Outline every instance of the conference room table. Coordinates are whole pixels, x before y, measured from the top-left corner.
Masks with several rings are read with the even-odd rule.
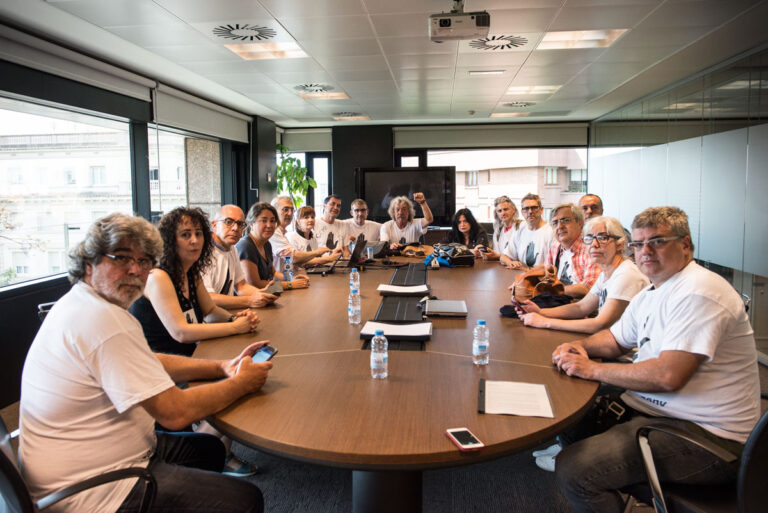
[[[543,443],[580,418],[590,408],[598,383],[568,377],[552,366],[551,353],[558,344],[579,338],[579,334],[524,327],[519,320],[500,316],[499,307],[510,302],[507,288],[517,274],[493,262],[477,261],[475,267],[428,270],[431,293],[441,299],[464,299],[468,309],[467,318],[431,318],[433,332],[423,351],[389,351],[389,378],[382,380],[371,379],[368,350],[362,350],[361,325],[349,325],[347,311],[349,284],[348,269],[338,269],[329,276],[311,275],[310,288],[285,291],[275,305],[257,310],[262,322],[257,333],[200,342],[194,356],[201,358],[232,358],[254,340],[269,340],[278,349],[267,382],[261,390],[239,400],[209,419],[217,429],[249,447],[290,459],[353,470],[353,512],[422,511],[422,470],[472,464],[511,454]],[[545,384],[552,402],[554,419],[478,413],[478,386],[481,379]],[[379,283],[389,283],[394,270],[367,268],[361,274],[362,324],[373,318],[382,299],[376,289]],[[486,320],[490,333],[490,365],[478,367],[472,363],[472,332],[478,318]],[[486,446],[480,451],[462,452],[445,436],[446,428],[468,427]]]

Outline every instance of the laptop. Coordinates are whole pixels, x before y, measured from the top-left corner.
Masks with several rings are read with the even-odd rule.
[[[330,265],[322,265],[306,267],[305,270],[307,274],[321,274],[323,273],[328,274],[332,274],[334,271],[334,269],[341,259],[342,253],[339,254],[335,261]]]
[[[365,250],[366,244],[364,236],[361,232],[357,238],[355,243],[355,247],[349,259],[347,260],[345,259],[340,267],[354,267],[358,265],[366,260],[366,258],[362,256]]]
[[[467,317],[467,307],[465,301],[461,300],[427,300],[424,309],[424,315],[428,316],[447,317]]]

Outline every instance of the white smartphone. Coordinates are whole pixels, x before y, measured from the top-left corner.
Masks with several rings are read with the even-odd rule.
[[[482,449],[484,445],[481,441],[466,428],[452,428],[446,430],[446,436],[458,447],[460,451],[474,451]]]

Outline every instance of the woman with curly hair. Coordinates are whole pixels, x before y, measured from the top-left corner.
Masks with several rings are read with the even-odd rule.
[[[179,207],[166,214],[160,221],[158,227],[164,245],[158,268],[151,270],[143,295],[130,308],[131,313],[139,320],[151,348],[156,352],[191,356],[199,340],[253,332],[260,321],[254,311],[247,309],[234,315],[214,304],[202,281],[201,271],[211,263],[212,239],[209,221],[202,209]]]

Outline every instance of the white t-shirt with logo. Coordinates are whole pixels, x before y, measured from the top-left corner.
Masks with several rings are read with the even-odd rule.
[[[366,242],[380,240],[380,235],[381,223],[366,220],[362,227],[356,224],[352,218],[343,221],[347,224],[347,232],[348,236],[358,237],[360,233],[363,233]]]
[[[347,231],[347,224],[343,221],[336,219],[331,225],[319,217],[316,221],[313,234],[317,241],[318,247],[327,247],[330,249],[334,249],[345,246],[348,240]],[[328,243],[328,235],[332,233],[332,240],[330,246]]]
[[[652,393],[628,391],[621,396],[629,406],[650,415],[690,420],[718,436],[744,443],[760,415],[760,396],[756,347],[752,329],[741,298],[729,283],[721,277],[692,262],[657,288],[648,287],[635,296],[620,319],[610,329],[617,342],[627,348],[638,348],[633,364],[657,358],[663,351],[672,350],[705,355],[706,359],[683,387],[677,391]]]
[[[605,271],[601,273],[593,286],[590,290],[590,294],[595,295],[599,301],[598,310],[602,309],[607,299],[615,299],[629,302],[642,290],[651,283],[648,279],[637,267],[631,260],[623,260],[621,264],[616,268],[610,278],[606,279]]]
[[[505,231],[504,226],[501,227],[498,233],[494,233],[493,238],[493,248],[497,253],[504,254],[510,246],[514,247],[514,243],[515,237],[521,226],[520,225],[516,226],[513,224],[509,229]],[[509,249],[509,253],[514,253],[514,249]]]
[[[233,244],[229,250],[225,250],[215,242],[212,254],[212,264],[202,272],[203,284],[208,292],[226,295],[235,296],[235,285],[245,280],[245,276],[239,261],[239,257],[236,249]]]
[[[511,242],[504,253],[514,261],[519,261],[525,265],[531,267],[545,264],[548,249],[552,241],[553,233],[551,226],[546,224],[535,230],[531,230],[526,223],[521,223],[520,228],[518,229],[514,238],[514,244]]]
[[[20,415],[21,432],[19,450],[21,468],[34,500],[73,484],[109,471],[130,467],[145,467],[156,446],[154,420],[139,403],[173,387],[174,383],[150,349],[138,321],[126,310],[105,300],[89,285],[79,281],[51,309],[31,346],[25,362],[22,380]],[[137,479],[126,479],[83,491],[51,507],[50,511],[115,512],[135,484]]]
[[[414,219],[401,230],[393,219],[381,225],[380,234],[380,240],[392,243],[400,243],[403,239],[405,243],[419,242],[420,238],[428,229],[422,225],[422,218]]]
[[[295,231],[291,232],[288,232],[287,236],[290,244],[296,251],[302,251],[306,252],[311,251],[318,249],[318,241],[314,236],[314,232],[312,232],[312,236],[308,239],[304,238],[302,235]]]

